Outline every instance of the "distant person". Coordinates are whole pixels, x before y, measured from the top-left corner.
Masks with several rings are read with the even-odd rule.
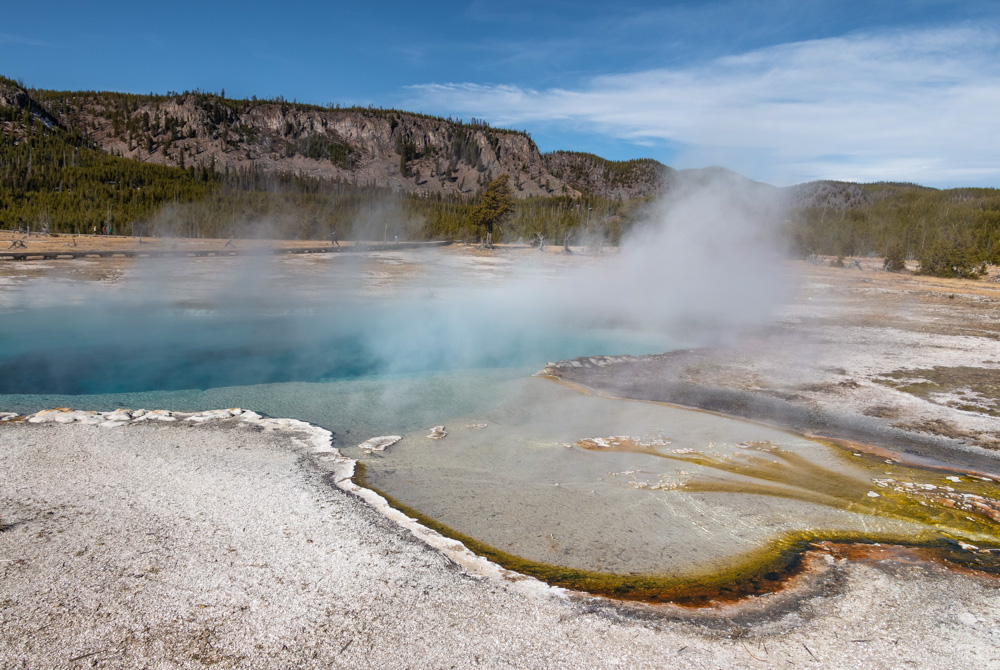
[[[338,237],[336,229],[335,228],[331,230],[331,244],[334,245],[339,246]]]
[[[397,246],[399,243],[399,231],[397,227],[394,231],[394,241]]]

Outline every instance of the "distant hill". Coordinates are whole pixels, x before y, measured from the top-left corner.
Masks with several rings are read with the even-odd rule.
[[[911,184],[887,182],[864,184],[823,181],[804,184],[784,189],[790,205],[793,243],[800,255],[819,254],[842,256],[878,256],[920,260],[922,268],[938,275],[957,276],[972,274],[975,267],[983,262],[1000,264],[1000,190],[988,188],[961,188],[941,190]]]
[[[509,173],[516,198],[525,201],[512,218],[510,235],[559,239],[586,221],[588,237],[604,235],[613,240],[628,228],[643,203],[661,194],[682,173],[650,159],[616,162],[585,153],[557,152],[543,156],[526,132],[493,128],[481,121],[465,122],[390,109],[321,107],[282,100],[237,100],[202,92],[161,95],[136,95],[112,92],[25,90],[16,83],[0,77],[0,120],[4,133],[0,147],[0,186],[0,225],[67,231],[101,228],[163,231],[166,218],[181,224],[170,224],[170,234],[237,234],[241,221],[267,218],[282,236],[326,236],[331,228],[350,229],[364,209],[397,193],[414,235],[470,237],[466,208],[490,179]],[[161,207],[176,208],[187,203],[185,210],[146,224]],[[89,167],[81,174],[81,161]]]
[[[611,199],[627,199],[654,196],[664,191],[674,179],[677,171],[652,159],[640,159],[624,161],[611,161],[592,154],[568,151],[556,151],[543,155],[544,162],[549,171],[577,191],[592,194]]]
[[[387,229],[387,216],[411,238],[452,237],[475,239],[479,233],[467,214],[478,193],[496,176],[509,173],[519,202],[506,233],[508,238],[562,240],[567,235],[616,241],[649,210],[644,205],[676,189],[698,185],[721,193],[738,188],[741,193],[781,198],[787,205],[786,229],[798,254],[878,255],[916,258],[944,273],[1000,258],[1000,196],[996,189],[931,189],[914,184],[886,182],[870,184],[818,181],[782,188],[756,182],[720,167],[680,171],[650,159],[611,161],[589,153],[562,151],[542,154],[526,132],[495,128],[474,119],[469,123],[392,109],[322,107],[283,100],[230,99],[221,94],[195,92],[161,95],[138,95],[112,92],[31,90],[0,76],[0,226],[70,233],[106,228],[117,232],[223,236],[247,234],[246,226],[267,223],[269,235],[322,239],[334,228],[344,235],[369,236]]]
[[[168,202],[184,204],[203,200],[218,187],[218,178],[205,170],[199,174],[174,167],[144,163],[114,156],[104,151],[83,135],[67,128],[13,81],[0,77],[0,226],[46,232],[83,232],[117,225],[116,230],[121,231],[125,223],[150,218]]]
[[[225,173],[288,174],[423,195],[461,196],[475,193],[495,175],[510,173],[517,197],[579,197],[586,195],[618,201],[654,197],[670,189],[681,177],[689,181],[736,174],[719,167],[680,171],[650,159],[611,161],[589,153],[562,151],[542,154],[526,132],[494,128],[481,121],[464,122],[391,109],[322,107],[283,100],[229,99],[220,94],[197,92],[163,95],[138,95],[112,92],[32,90],[28,93],[9,80],[0,84],[0,107],[25,108],[46,124],[59,126],[108,154],[152,164]],[[790,187],[787,194],[796,207],[829,206],[847,207],[871,203],[881,191],[924,188],[910,184],[861,185],[824,181]]]
[[[792,186],[785,189],[790,204],[796,209],[820,207],[838,210],[864,207],[874,203],[904,193],[937,192],[939,190],[910,183],[884,182],[862,184],[824,180],[820,180]]]
[[[618,200],[653,197],[669,187],[679,172],[652,159],[611,161],[592,154],[565,151],[542,154],[526,132],[495,128],[474,119],[469,123],[391,109],[322,107],[286,101],[229,99],[217,94],[196,92],[171,95],[136,95],[110,92],[33,90],[30,96],[64,127],[83,136],[108,153],[144,162],[179,167],[210,168],[219,172],[246,170],[267,173],[282,172],[419,194],[460,195],[474,193],[498,174],[510,173],[516,197],[589,195]]]
[[[238,100],[201,92],[166,95],[136,95],[110,92],[33,90],[30,95],[65,127],[79,133],[108,153],[140,161],[178,167],[210,168],[218,172],[248,170],[265,173],[283,172],[425,195],[432,193],[458,195],[476,192],[485,183],[502,173],[510,174],[518,197],[553,195],[579,196],[579,192],[550,171],[535,144],[526,133],[494,128],[477,120],[467,123],[390,109],[321,107],[279,100]]]
[[[28,119],[34,119],[47,126],[55,126],[59,123],[43,108],[21,87],[14,82],[0,77],[0,108],[2,115],[2,121],[8,129],[14,130],[23,126],[15,122],[24,120],[25,113]]]

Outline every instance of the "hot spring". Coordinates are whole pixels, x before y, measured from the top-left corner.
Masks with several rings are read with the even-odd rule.
[[[28,412],[58,404],[99,408],[126,406],[169,407],[179,410],[240,405],[275,416],[299,418],[334,431],[339,447],[384,431],[410,431],[446,416],[462,414],[500,401],[495,381],[527,377],[551,360],[604,353],[636,354],[673,348],[680,335],[603,320],[598,312],[573,315],[550,304],[535,288],[570,266],[560,260],[516,264],[508,259],[475,259],[456,254],[401,252],[352,256],[195,259],[150,259],[135,267],[103,274],[92,261],[64,261],[48,267],[39,262],[0,267],[0,339],[0,402],[7,411]]]
[[[530,254],[478,257],[457,252],[408,252],[347,255],[218,259],[151,259],[110,271],[88,260],[0,267],[0,410],[27,413],[60,406],[82,409],[157,408],[194,411],[236,406],[317,424],[334,432],[336,448],[362,462],[365,481],[394,503],[506,565],[558,583],[601,593],[649,599],[691,599],[727,584],[745,593],[792,566],[802,546],[814,540],[883,541],[950,547],[1000,547],[996,515],[968,503],[998,498],[994,482],[899,466],[769,427],[653,403],[596,397],[534,374],[551,361],[580,357],[656,353],[702,343],[707,330],[689,327],[699,319],[632,318],[638,313],[615,308],[638,297],[602,290],[624,272],[613,258]],[[385,434],[403,437],[383,451],[357,446]]]

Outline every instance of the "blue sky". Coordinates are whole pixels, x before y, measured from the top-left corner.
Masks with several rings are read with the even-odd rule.
[[[302,2],[43,2],[0,0],[0,73],[39,88],[154,92],[225,89],[228,97],[284,97],[310,103],[371,104],[458,118],[483,118],[496,125],[528,130],[543,151],[566,149],[592,152],[611,159],[651,157],[678,168],[722,165],[759,180],[783,185],[822,178],[858,181],[910,181],[935,186],[1000,186],[1000,1],[922,0],[907,2],[797,0],[724,0],[716,2],[400,2],[389,0],[374,3]]]

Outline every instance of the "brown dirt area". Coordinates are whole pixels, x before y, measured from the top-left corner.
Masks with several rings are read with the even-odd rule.
[[[246,249],[307,248],[330,245],[330,241],[234,239],[137,237],[105,235],[47,235],[35,234],[27,235],[7,230],[0,230],[0,251],[13,250],[37,252],[109,252],[159,250],[184,251],[219,250],[226,248]],[[10,249],[15,241],[21,241],[26,246]],[[351,246],[352,242],[340,241],[341,246]]]
[[[330,240],[215,239],[211,238],[170,238],[103,235],[63,235],[25,234],[8,230],[0,230],[0,251],[14,250],[9,248],[18,240],[26,246],[15,250],[39,252],[108,252],[158,250],[187,251],[220,250],[224,248],[249,249],[297,249],[330,246]],[[518,244],[497,244],[494,249],[484,249],[477,245],[463,244],[455,247],[470,255],[487,257],[496,255],[538,253],[537,249]],[[562,244],[549,244],[542,249],[545,254],[562,254],[563,250]],[[571,247],[573,255],[587,254],[589,250],[582,247]],[[339,239],[339,246],[350,247],[359,242]],[[614,247],[607,245],[602,250],[607,253],[614,253]],[[381,243],[381,240],[372,240],[367,243]]]

